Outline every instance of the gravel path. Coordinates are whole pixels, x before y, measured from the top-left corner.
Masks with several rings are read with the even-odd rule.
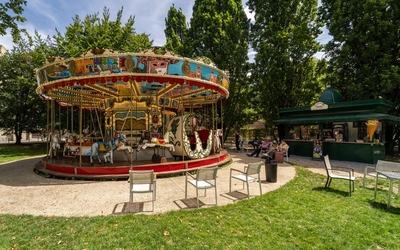
[[[304,157],[292,155],[289,158],[289,162],[295,164],[305,167],[316,173],[326,174],[324,166],[323,160],[313,160],[309,157]],[[372,166],[371,164],[355,162],[343,161],[334,160],[330,160],[333,167],[344,167],[353,168],[357,177],[359,177],[363,176],[363,174],[365,166]]]
[[[37,157],[4,164],[0,164],[0,214],[24,214],[50,216],[92,216],[117,214],[126,212],[129,185],[126,181],[88,181],[45,178],[34,173],[33,167],[42,157]],[[172,210],[187,209],[182,203],[185,181],[183,177],[163,178],[157,179],[157,204],[154,213],[161,213]],[[229,195],[228,185],[229,181],[229,169],[233,167],[240,169],[249,162],[258,162],[260,158],[249,158],[243,153],[231,153],[233,163],[225,168],[219,170],[218,179],[218,192],[221,194],[218,199],[218,206],[236,202],[235,198]],[[287,163],[278,164],[278,183],[265,182],[265,171],[263,166],[261,172],[262,192],[265,193],[281,187],[295,177],[296,173],[294,167]],[[314,172],[326,175],[323,161],[316,161],[308,157],[290,156],[288,162],[306,167]],[[367,164],[361,163],[338,161],[331,161],[333,166],[353,167],[359,177],[362,173],[364,168]],[[201,198],[206,204],[210,204],[214,202],[212,194]],[[259,195],[257,185],[251,185],[250,194]],[[241,189],[242,185],[237,183],[235,189]],[[151,202],[146,202],[144,206],[151,205]]]

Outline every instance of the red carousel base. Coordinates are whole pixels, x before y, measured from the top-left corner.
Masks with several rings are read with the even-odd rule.
[[[79,159],[77,159],[72,163],[65,163],[70,161],[59,156],[58,159],[51,159],[43,158],[35,167],[36,172],[56,177],[69,178],[94,179],[126,179],[129,175],[129,170],[154,170],[155,173],[159,175],[170,174],[182,172],[192,169],[207,167],[218,166],[228,163],[231,159],[231,157],[226,150],[222,150],[221,152],[207,157],[207,158],[192,160],[175,160],[172,158],[163,163],[156,163],[149,161],[133,162],[132,165],[128,162],[116,162],[111,166],[107,165],[95,164],[92,166],[85,158],[79,167]]]

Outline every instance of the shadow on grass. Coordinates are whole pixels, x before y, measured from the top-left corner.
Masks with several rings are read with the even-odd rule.
[[[400,214],[400,207],[395,207],[391,206],[390,209],[387,209],[387,203],[383,203],[375,201],[375,200],[372,199],[368,201],[372,207],[376,208],[377,209],[381,209],[379,210],[385,211],[389,213],[398,214]]]
[[[335,189],[333,189],[329,187],[328,188],[322,187],[316,187],[312,189],[312,190],[331,193],[335,193],[339,195],[345,196],[346,197],[350,196],[350,195],[349,191],[343,191]]]

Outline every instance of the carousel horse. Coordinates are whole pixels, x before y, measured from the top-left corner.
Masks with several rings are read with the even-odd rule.
[[[68,155],[69,150],[70,152],[70,147],[69,143],[72,143],[76,141],[77,135],[75,132],[69,132],[69,130],[65,129],[61,137],[65,142],[63,152],[63,156]]]
[[[132,147],[125,145],[125,143],[121,141],[117,146],[115,150],[120,151],[126,150],[129,154],[132,152]],[[108,161],[112,163],[111,157],[113,156],[111,151],[109,151],[103,156],[104,158],[105,163],[109,162]],[[127,154],[128,160],[130,160],[130,158]]]
[[[170,138],[174,138],[174,133],[173,135],[172,131],[168,131],[164,134],[163,139],[159,138],[152,137],[149,144],[147,140],[144,140],[143,143],[145,143],[141,146],[137,148],[137,151],[141,150],[139,149],[144,149],[148,147],[160,146],[169,147],[170,150],[174,150],[174,148],[172,144],[170,144]]]
[[[221,144],[220,137],[222,133],[220,129],[217,129],[214,136],[215,150],[216,152],[220,152],[221,150]]]
[[[97,142],[93,143],[91,147],[90,162],[93,166],[93,156],[97,156],[99,163],[100,164],[101,164],[101,160],[99,155],[99,151],[107,151],[106,156],[108,153],[108,155],[105,159],[105,163],[107,163],[108,158],[111,165],[113,164],[113,152],[117,147],[120,143],[120,142],[127,143],[127,139],[126,138],[121,132],[117,137],[113,139],[108,142]]]
[[[48,155],[49,159],[53,153],[54,158],[55,157],[57,156],[57,149],[60,149],[60,136],[58,131],[56,129],[52,134],[51,132],[49,136],[50,138],[50,147]]]

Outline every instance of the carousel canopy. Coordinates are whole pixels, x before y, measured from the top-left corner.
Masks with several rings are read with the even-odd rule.
[[[115,103],[133,102],[137,105],[147,106],[152,105],[162,106],[168,109],[177,110],[183,107],[200,107],[205,104],[214,103],[221,99],[229,97],[228,86],[228,78],[226,73],[216,68],[209,58],[199,58],[193,59],[185,58],[160,48],[151,48],[138,53],[121,53],[109,50],[97,49],[86,52],[80,58],[58,59],[47,63],[36,71],[38,86],[35,92],[46,99],[51,99],[68,106],[78,106],[84,108],[94,108],[105,109],[113,107]]]

